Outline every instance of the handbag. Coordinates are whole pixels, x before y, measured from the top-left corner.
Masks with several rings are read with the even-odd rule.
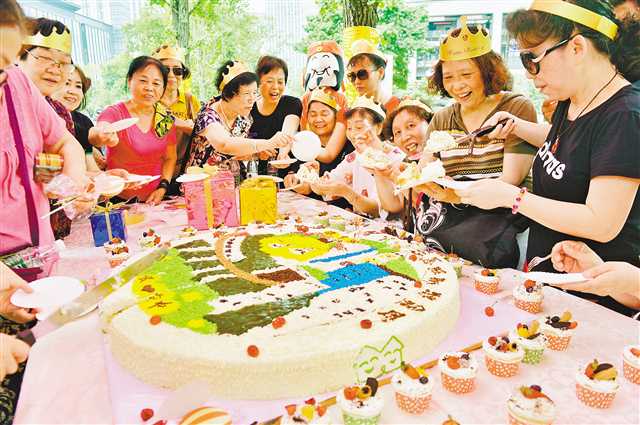
[[[5,83],[4,88],[4,95],[6,100],[11,130],[12,131],[19,161],[18,170],[22,184],[24,188],[31,241],[31,245],[24,245],[21,247],[0,255],[14,254],[10,256],[15,258],[16,255],[29,257],[37,254],[39,243],[39,234],[38,219],[31,184],[31,177],[28,171],[25,153],[25,146],[20,132],[16,113],[9,85]],[[23,279],[28,282],[35,281],[44,270],[38,266],[17,267],[8,265],[14,272]]]

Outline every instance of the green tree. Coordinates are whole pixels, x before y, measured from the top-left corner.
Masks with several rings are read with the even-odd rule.
[[[376,27],[378,23],[379,18],[378,14],[379,0],[342,0],[343,16],[345,27],[362,26]]]
[[[394,58],[394,65],[393,84],[395,90],[404,91],[408,89],[409,61],[418,51],[424,51],[430,49],[427,43],[428,17],[425,8],[407,6],[403,0],[316,0],[320,10],[317,15],[308,17],[305,27],[307,37],[297,46],[298,50],[303,52],[311,42],[328,39],[333,39],[340,43],[342,39],[342,32],[345,26],[345,17],[344,8],[346,3],[352,8],[358,4],[365,3],[370,7],[376,6],[377,23],[376,27],[381,35],[381,50],[386,53],[392,54]],[[356,24],[364,21],[360,19],[370,19],[371,12],[357,18]],[[354,19],[354,11],[348,11],[347,15]]]

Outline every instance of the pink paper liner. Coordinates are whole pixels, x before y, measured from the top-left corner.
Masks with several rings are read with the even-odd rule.
[[[499,281],[489,283],[485,282],[481,282],[476,280],[475,283],[475,289],[479,291],[480,292],[491,295],[497,293],[499,290]]]
[[[443,372],[441,372],[441,379],[443,387],[447,390],[453,393],[458,394],[462,394],[469,393],[473,391],[475,387],[475,378],[454,378]]]
[[[431,399],[431,393],[424,396],[414,397],[409,396],[397,391],[396,390],[395,396],[396,402],[399,408],[411,414],[421,414],[428,409],[429,403]]]
[[[572,337],[571,335],[565,336],[560,336],[554,335],[550,333],[544,333],[547,338],[547,347],[553,350],[558,351],[564,351],[568,349]]]
[[[629,362],[623,358],[623,374],[626,379],[635,384],[640,385],[640,368],[635,367]]]
[[[610,407],[615,397],[616,393],[606,393],[592,390],[576,382],[576,392],[578,399],[586,405],[590,407],[598,408],[603,409]]]
[[[519,361],[511,363],[503,362],[497,360],[485,354],[485,364],[489,372],[494,375],[500,377],[510,377],[514,376],[518,373],[519,369]]]
[[[535,314],[542,312],[542,301],[534,302],[528,301],[524,301],[514,297],[514,303],[516,307],[522,310],[526,311],[530,313]]]

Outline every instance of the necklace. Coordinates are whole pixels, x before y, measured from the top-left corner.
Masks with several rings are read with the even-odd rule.
[[[223,108],[222,103],[222,99],[218,105],[218,111],[221,116],[224,127],[227,129],[230,134],[231,132],[231,127],[229,123],[229,120],[226,115]]]
[[[612,83],[619,73],[616,71],[613,76],[595,95],[588,103],[579,113],[577,117],[563,130],[564,125],[567,120],[568,110],[563,119],[560,125],[559,131],[554,142],[551,147],[551,153],[555,154],[559,146],[560,141],[560,137],[564,135],[571,129],[577,121],[595,100],[608,86]]]

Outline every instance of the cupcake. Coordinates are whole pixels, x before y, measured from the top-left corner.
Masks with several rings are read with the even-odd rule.
[[[510,425],[551,425],[556,415],[556,410],[554,402],[546,395],[542,391],[541,387],[537,385],[522,386],[512,394],[507,403],[507,407]]]
[[[347,221],[344,217],[340,216],[333,216],[328,219],[329,226],[336,230],[339,230],[343,231],[347,229],[346,228]]]
[[[571,320],[572,316],[570,312],[566,311],[560,316],[547,316],[541,326],[541,332],[547,337],[547,347],[553,350],[559,351],[563,351],[567,349],[570,343],[574,330],[577,326],[577,322]]]
[[[452,252],[453,253],[448,253],[446,256],[446,260],[452,265],[455,271],[458,278],[462,278],[462,268],[464,264],[465,263],[463,259],[461,258],[456,254]]]
[[[182,229],[179,234],[178,237],[182,238],[186,238],[195,236],[198,232],[199,231],[195,228],[191,226],[187,226]]]
[[[486,268],[477,273],[474,274],[475,288],[477,291],[487,294],[494,294],[498,292],[499,288],[500,280],[495,270],[487,269]]]
[[[600,363],[596,360],[577,370],[576,377],[576,391],[578,399],[588,406],[602,409],[610,407],[619,388],[616,369],[610,363]]]
[[[161,240],[160,236],[156,234],[154,230],[150,228],[142,234],[138,241],[141,248],[152,248],[160,244]]]
[[[485,354],[485,363],[489,372],[496,376],[503,377],[511,377],[516,375],[519,369],[519,364],[522,360],[524,356],[524,350],[517,342],[511,341],[508,337],[498,336],[492,336],[483,342],[483,350]]]
[[[285,406],[286,414],[282,416],[280,423],[283,424],[296,424],[300,425],[305,424],[328,424],[328,415],[326,415],[327,407],[321,404],[317,404],[314,398],[305,401],[304,404],[297,405],[293,404]]]
[[[626,379],[635,384],[640,384],[640,344],[635,346],[625,346],[623,354],[623,373]]]
[[[433,388],[433,380],[420,368],[416,368],[408,364],[403,363],[401,369],[396,372],[392,377],[392,384],[395,391],[395,396],[396,402],[400,409],[411,414],[421,414],[428,408]]]
[[[441,373],[442,386],[449,391],[458,394],[462,394],[472,392],[475,386],[475,378],[478,368],[478,363],[469,353],[463,352],[450,352],[441,356],[438,363]]]
[[[539,313],[542,311],[543,291],[543,284],[535,282],[531,280],[527,280],[521,285],[519,285],[514,288],[513,293],[515,306],[523,310],[533,314]]]
[[[519,344],[524,350],[524,356],[522,360],[523,363],[532,364],[537,364],[541,362],[546,344],[546,337],[541,333],[539,331],[540,326],[538,321],[534,320],[529,326],[525,324],[518,323],[516,331],[511,331],[509,335],[509,339]]]
[[[128,259],[130,255],[128,246],[119,238],[115,237],[108,242],[104,244],[105,251],[107,252],[109,264],[113,268],[118,266]]]
[[[337,393],[336,400],[338,405],[342,411],[343,419],[345,425],[377,425],[384,405],[384,399],[378,391],[378,381],[374,378],[368,378],[365,385],[360,387],[356,386],[347,387]]]
[[[314,221],[316,225],[328,227],[330,222],[329,217],[329,213],[326,211],[321,211],[314,219]]]

